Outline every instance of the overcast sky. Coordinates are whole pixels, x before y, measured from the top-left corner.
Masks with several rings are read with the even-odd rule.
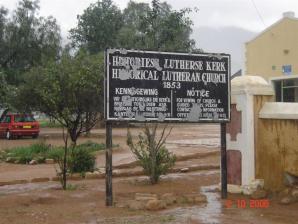
[[[166,1],[176,9],[180,9],[184,7],[195,7],[200,8],[198,12],[191,15],[195,27],[206,26],[215,28],[219,28],[227,26],[234,26],[258,32],[281,18],[282,13],[290,10],[298,13],[298,0],[168,0]],[[64,36],[69,29],[75,26],[77,21],[76,16],[82,13],[84,9],[88,7],[90,3],[96,2],[96,0],[40,0],[40,14],[43,16],[53,15],[59,22]],[[0,4],[3,5],[9,9],[14,9],[18,1],[19,0],[0,0]],[[129,0],[113,0],[122,10],[124,8]],[[135,0],[138,2],[152,2],[149,0]],[[254,1],[259,13],[258,15],[253,3]],[[261,15],[262,19],[260,18],[259,14]]]
[[[193,31],[194,29],[193,38],[197,41],[197,46],[207,52],[228,53],[232,55],[232,74],[244,66],[244,43],[249,40],[258,33],[282,18],[282,13],[288,11],[292,11],[296,13],[296,18],[298,15],[298,0],[166,0],[175,9],[180,9],[186,7],[197,7],[199,11],[190,15],[194,23]],[[56,18],[61,28],[63,38],[65,44],[68,31],[77,25],[77,15],[82,13],[90,4],[98,0],[40,0],[40,15],[45,17],[51,15]],[[0,5],[4,6],[10,10],[16,9],[17,0],[0,0]],[[129,0],[113,0],[116,5],[122,9],[125,8]],[[137,2],[151,2],[151,0],[134,0]]]

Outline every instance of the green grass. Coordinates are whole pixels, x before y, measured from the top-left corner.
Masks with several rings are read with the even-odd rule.
[[[40,120],[39,123],[41,128],[61,128],[62,126],[60,123],[56,122],[51,122],[48,120]]]
[[[43,142],[39,142],[31,145],[30,146],[18,147],[12,148],[14,149],[5,150],[6,154],[5,156],[6,158],[11,157],[9,158],[15,158],[10,160],[13,162],[18,161],[17,163],[21,163],[24,164],[28,163],[32,160],[34,159],[38,161],[39,163],[44,162],[45,158],[47,155],[50,149],[50,147]]]
[[[93,141],[88,140],[87,142],[77,145],[77,148],[82,148],[91,152],[100,151],[105,149],[106,148],[105,144],[92,142]]]
[[[59,158],[62,158],[64,151],[63,147],[53,147],[49,145],[42,141],[37,143],[36,143],[29,146],[17,147],[9,149],[4,150],[1,154],[0,159],[5,160],[8,158],[10,158],[8,162],[18,163],[22,164],[26,164],[30,162],[32,160],[37,160],[38,163],[44,163],[46,158],[47,159],[53,159],[57,162]],[[105,144],[99,144],[91,141],[87,141],[87,142],[77,145],[76,150],[83,150],[87,151],[91,153],[98,151],[104,150],[105,148]]]
[[[160,221],[162,222],[160,223],[166,223],[170,222],[175,221],[175,217],[173,215],[170,215],[166,216],[162,216]]]
[[[48,151],[47,156],[47,158],[50,159],[54,159],[55,162],[56,160],[56,162],[63,157],[64,153],[64,151],[63,147],[53,147]]]
[[[72,191],[77,190],[78,186],[78,185],[71,184],[67,184],[66,186],[66,190]]]

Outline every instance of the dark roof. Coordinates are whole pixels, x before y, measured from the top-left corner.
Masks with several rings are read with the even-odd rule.
[[[234,77],[242,76],[242,69],[239,70],[232,75],[231,78],[232,79],[236,78]]]

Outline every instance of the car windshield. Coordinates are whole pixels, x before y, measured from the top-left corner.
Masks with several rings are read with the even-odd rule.
[[[32,122],[36,120],[32,117],[34,116],[26,115],[18,115],[16,116],[15,117],[15,122]]]

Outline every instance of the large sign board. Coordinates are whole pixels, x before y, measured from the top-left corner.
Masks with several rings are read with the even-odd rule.
[[[105,117],[107,121],[118,121],[125,120],[142,122],[147,121],[170,122],[170,121],[183,122],[226,122],[230,120],[230,56],[226,54],[200,54],[145,51],[118,49],[107,49],[105,56],[106,69],[105,86]]]

